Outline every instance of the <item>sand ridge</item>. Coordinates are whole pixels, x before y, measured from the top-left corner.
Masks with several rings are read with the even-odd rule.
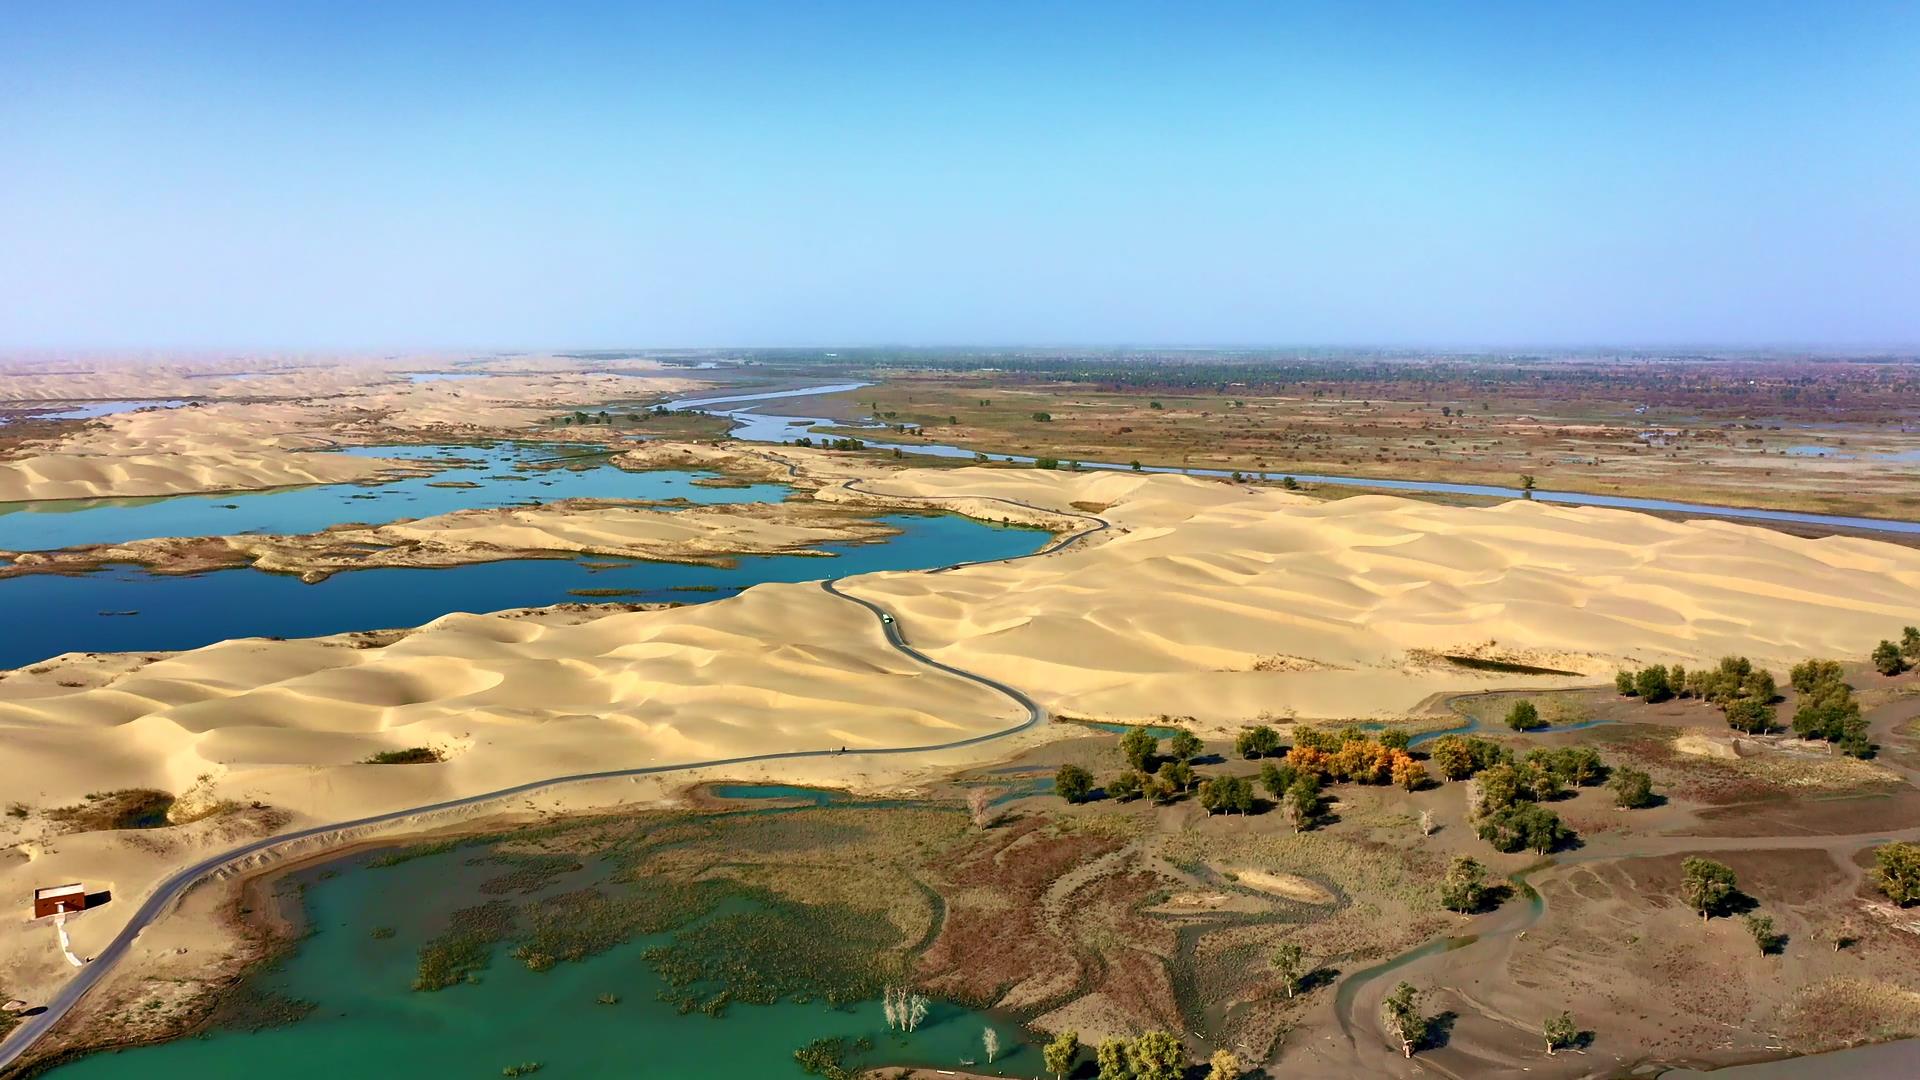
[[[1732,523],[1668,521],[1626,511],[1552,506],[1517,500],[1489,508],[1457,508],[1377,494],[1319,503],[1305,496],[1175,476],[962,469],[909,471],[866,483],[869,491],[922,495],[988,494],[1065,510],[1077,502],[1103,504],[1113,532],[1053,558],[981,567],[950,575],[872,575],[849,580],[847,588],[894,610],[912,640],[940,659],[1026,688],[1056,711],[1125,718],[1166,713],[1228,727],[1267,714],[1338,718],[1398,715],[1432,694],[1450,690],[1562,685],[1581,680],[1488,674],[1432,665],[1431,653],[1520,651],[1597,679],[1630,662],[1704,663],[1735,652],[1781,669],[1808,656],[1861,656],[1920,610],[1920,551],[1856,538],[1805,539]],[[1273,654],[1309,661],[1286,670],[1260,670]]]

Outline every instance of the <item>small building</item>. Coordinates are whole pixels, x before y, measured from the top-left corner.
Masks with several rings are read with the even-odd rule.
[[[81,882],[63,885],[36,889],[33,896],[34,918],[43,918],[62,913],[72,914],[85,910],[87,897],[85,886]]]

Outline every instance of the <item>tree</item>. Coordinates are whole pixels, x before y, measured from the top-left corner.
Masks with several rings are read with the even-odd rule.
[[[1474,758],[1466,740],[1456,735],[1447,735],[1434,741],[1430,750],[1430,758],[1447,779],[1456,781],[1465,779],[1473,775],[1475,768]]]
[[[1920,660],[1920,629],[1913,626],[1908,626],[1903,629],[1900,645],[1900,650],[1903,658],[1910,660]]]
[[[1091,793],[1093,785],[1093,776],[1088,770],[1076,764],[1064,764],[1057,770],[1055,778],[1055,791],[1070,803],[1084,802]]]
[[[1065,1074],[1072,1071],[1080,1050],[1077,1032],[1069,1030],[1060,1033],[1046,1045],[1043,1051],[1044,1068],[1056,1075],[1056,1080],[1062,1080]]]
[[[1260,783],[1276,801],[1282,800],[1287,790],[1298,777],[1297,771],[1290,764],[1270,762],[1263,763],[1260,773]]]
[[[1629,809],[1646,807],[1652,803],[1653,798],[1650,774],[1643,771],[1620,765],[1613,770],[1608,786],[1614,795],[1616,806]]]
[[[1278,751],[1281,745],[1278,733],[1273,728],[1266,725],[1259,725],[1242,730],[1235,738],[1235,752],[1245,758],[1255,758],[1268,756]]]
[[[1477,912],[1484,902],[1487,890],[1484,883],[1485,867],[1470,856],[1461,855],[1454,858],[1443,878],[1440,889],[1441,903],[1448,909],[1465,914]]]
[[[1577,1029],[1569,1012],[1564,1011],[1557,1015],[1548,1017],[1543,1026],[1543,1033],[1546,1043],[1546,1052],[1551,1057],[1558,1049],[1571,1046],[1577,1037]]]
[[[1158,772],[1158,778],[1177,791],[1183,792],[1191,789],[1195,781],[1195,775],[1191,766],[1185,760],[1171,760],[1163,763]]]
[[[1534,704],[1529,700],[1521,700],[1513,705],[1506,715],[1505,722],[1511,728],[1518,731],[1531,730],[1545,726]]]
[[[1426,769],[1420,762],[1403,753],[1399,753],[1393,758],[1391,778],[1394,784],[1410,792],[1425,786],[1428,781]]]
[[[1224,810],[1230,802],[1230,778],[1225,776],[1215,776],[1207,779],[1200,786],[1198,801],[1209,817],[1217,810]]]
[[[1288,789],[1285,800],[1285,812],[1296,833],[1314,825],[1318,816],[1321,799],[1319,782],[1316,777],[1302,776]]]
[[[999,1035],[991,1026],[983,1028],[982,1041],[986,1060],[989,1064],[994,1061],[1000,1049]]]
[[[1696,857],[1688,857],[1682,863],[1681,896],[1687,904],[1702,915],[1704,922],[1724,907],[1737,891],[1736,877],[1732,869],[1717,861]]]
[[[1885,676],[1895,676],[1906,670],[1906,663],[1899,647],[1889,640],[1883,640],[1874,649],[1870,658],[1877,672]]]
[[[1785,938],[1777,932],[1773,918],[1763,914],[1750,914],[1744,917],[1745,926],[1754,939],[1762,955],[1770,955],[1779,949]]]
[[[1413,1053],[1426,1039],[1429,1020],[1420,1013],[1421,992],[1408,983],[1402,981],[1382,1004],[1383,1021],[1388,1032],[1401,1044],[1404,1056],[1410,1059]]]
[[[1141,782],[1139,773],[1128,772],[1119,775],[1105,785],[1105,791],[1111,797],[1119,801],[1128,801],[1141,795]]]
[[[1478,826],[1478,834],[1497,850],[1508,853],[1529,849],[1544,855],[1550,853],[1571,838],[1572,834],[1561,822],[1557,813],[1533,803],[1517,803],[1485,817]]]
[[[1158,739],[1144,727],[1137,726],[1132,728],[1120,738],[1120,749],[1126,761],[1136,770],[1143,772],[1149,771],[1148,765],[1156,755],[1158,748]]]
[[[1128,1049],[1128,1059],[1135,1080],[1181,1080],[1185,1072],[1186,1054],[1183,1043],[1168,1032],[1153,1030],[1140,1035]]]
[[[1673,696],[1669,683],[1667,669],[1659,664],[1641,669],[1635,676],[1635,688],[1637,695],[1650,703],[1656,703],[1667,700]]]
[[[1565,783],[1571,786],[1587,787],[1599,782],[1605,774],[1606,769],[1598,753],[1590,747],[1584,746],[1562,748],[1553,752],[1547,759],[1547,766]]]
[[[1180,728],[1168,739],[1167,752],[1175,761],[1188,762],[1200,754],[1204,747],[1202,741],[1190,731]]]
[[[1166,804],[1172,801],[1177,792],[1175,786],[1165,777],[1156,775],[1144,777],[1141,786],[1142,793],[1150,804]]]
[[[1636,680],[1633,673],[1624,670],[1616,671],[1614,683],[1616,692],[1623,696],[1637,696]]]
[[[1304,974],[1302,970],[1303,960],[1303,951],[1301,946],[1293,942],[1285,942],[1275,948],[1272,958],[1272,963],[1276,974],[1280,977],[1284,990],[1289,998],[1293,997],[1298,987],[1300,977]]]
[[[1896,904],[1904,907],[1920,901],[1920,845],[1904,842],[1894,842],[1882,846],[1875,851],[1877,865],[1872,875],[1873,884]]]
[[[1790,670],[1790,685],[1797,691],[1804,694],[1811,694],[1819,687],[1844,681],[1841,665],[1836,661],[1829,660],[1809,659],[1793,666]]]
[[[1254,809],[1254,791],[1252,781],[1243,777],[1230,777],[1227,789],[1228,800],[1226,807],[1244,816]]]
[[[1521,792],[1521,777],[1514,765],[1500,764],[1483,770],[1477,777],[1479,788],[1479,800],[1474,812],[1483,817],[1510,808],[1519,800]]]
[[[1209,1062],[1210,1069],[1205,1080],[1239,1080],[1242,1074],[1242,1068],[1238,1059],[1231,1051],[1224,1049],[1217,1049],[1212,1055]]]
[[[1406,751],[1410,744],[1411,738],[1408,732],[1400,728],[1388,728],[1379,732],[1377,740],[1381,745],[1391,750]]]
[[[1771,703],[1756,697],[1739,697],[1728,702],[1725,707],[1725,716],[1730,727],[1747,734],[1763,734],[1772,728],[1776,710]]]
[[[1099,1069],[1098,1080],[1131,1080],[1132,1071],[1128,1059],[1128,1044],[1124,1039],[1110,1038],[1101,1043],[1096,1052],[1096,1063]]]

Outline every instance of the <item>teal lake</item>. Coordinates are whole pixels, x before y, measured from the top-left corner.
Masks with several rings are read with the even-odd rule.
[[[409,460],[440,466],[433,474],[409,476],[378,484],[336,484],[272,489],[258,492],[158,497],[44,501],[0,504],[0,551],[29,551],[161,537],[312,533],[345,523],[378,523],[431,516],[463,509],[500,507],[575,498],[642,500],[684,499],[708,504],[781,501],[789,489],[772,483],[739,487],[704,487],[691,482],[705,474],[669,470],[629,471],[610,464],[606,452],[582,446],[503,442],[490,445],[369,446],[336,451],[351,456]],[[476,484],[472,487],[439,486],[451,483]]]
[[[11,612],[33,612],[35,617],[0,620],[0,668],[18,667],[69,651],[173,651],[249,636],[310,637],[354,630],[417,626],[452,611],[484,612],[573,601],[696,602],[723,597],[760,582],[797,582],[887,570],[926,569],[968,560],[1009,558],[1034,552],[1051,538],[1045,531],[990,524],[954,515],[890,515],[876,518],[902,531],[884,542],[820,544],[832,556],[742,556],[732,568],[601,558],[519,559],[442,568],[382,568],[338,573],[314,585],[294,577],[245,568],[192,575],[156,575],[125,565],[74,576],[40,574],[0,580],[0,601]],[[613,598],[578,597],[574,589],[619,589],[633,592]]]
[[[449,925],[451,910],[501,895],[497,887],[482,888],[502,867],[475,862],[480,849],[466,848],[382,868],[367,868],[368,854],[298,874],[311,933],[273,969],[249,977],[249,995],[297,999],[315,1006],[307,1019],[258,1031],[223,1028],[172,1043],[87,1057],[48,1074],[61,1080],[196,1080],[263,1076],[300,1080],[369,1076],[498,1077],[507,1066],[539,1062],[541,1077],[688,1080],[801,1080],[807,1075],[794,1063],[792,1051],[822,1037],[869,1038],[875,1047],[856,1062],[956,1069],[963,1060],[982,1060],[982,1030],[992,1025],[1006,1050],[986,1072],[1026,1078],[1041,1075],[1039,1056],[1014,1022],[945,1003],[935,1004],[926,1023],[911,1035],[888,1031],[878,1000],[834,1008],[822,1003],[734,1004],[717,1017],[681,1012],[656,996],[667,987],[642,955],[648,947],[668,941],[668,934],[636,939],[582,960],[532,972],[500,944],[476,980],[431,993],[412,991],[418,950]],[[606,867],[589,857],[585,866],[512,899],[535,900],[591,886],[608,888]],[[373,937],[375,927],[391,927],[391,936]],[[602,994],[619,998],[615,1004],[599,1004]]]

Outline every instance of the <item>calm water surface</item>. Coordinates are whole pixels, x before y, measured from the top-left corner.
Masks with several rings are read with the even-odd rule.
[[[186,576],[152,574],[128,565],[76,576],[36,575],[0,580],[0,604],[33,617],[0,619],[0,668],[18,667],[69,651],[165,651],[192,648],[231,638],[258,636],[306,637],[364,629],[417,626],[452,611],[479,612],[601,598],[629,602],[696,602],[726,596],[762,581],[798,582],[885,570],[925,569],[971,559],[996,559],[1028,554],[1051,539],[1045,531],[996,525],[957,516],[890,515],[878,518],[902,531],[884,542],[819,544],[831,557],[783,555],[741,557],[733,569],[606,558],[520,559],[436,569],[394,568],[348,571],[309,585],[292,576],[241,568]],[[571,589],[633,589],[631,594],[598,598],[571,594]]]
[[[621,469],[588,448],[526,443],[500,443],[487,446],[367,446],[338,451],[353,456],[408,460],[443,466],[432,474],[411,476],[376,485],[329,484],[251,492],[142,498],[65,500],[0,504],[0,550],[40,550],[159,537],[311,533],[344,523],[382,523],[473,508],[490,508],[574,498],[637,499],[686,499],[697,503],[779,502],[788,492],[782,485],[758,484],[738,488],[697,486],[691,481],[705,474],[666,470],[640,472]],[[540,467],[549,463],[566,463],[569,467]]]

